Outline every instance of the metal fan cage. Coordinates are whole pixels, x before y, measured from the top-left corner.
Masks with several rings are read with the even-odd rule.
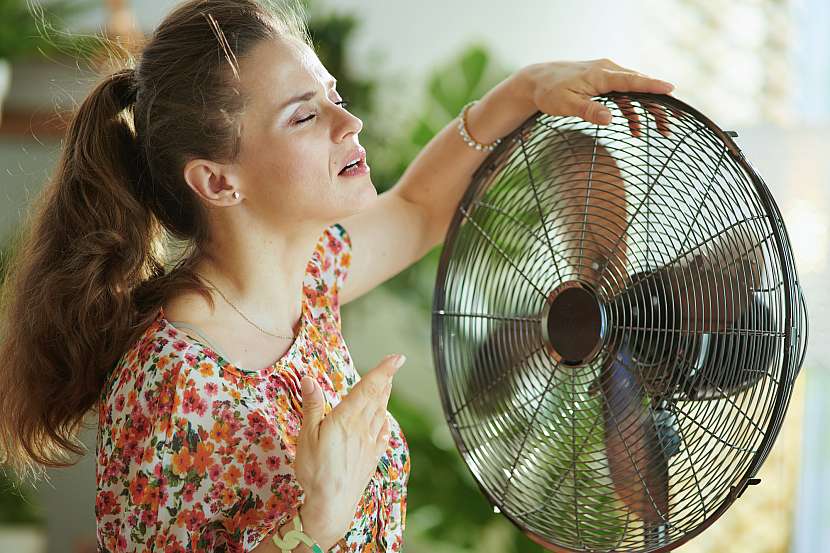
[[[495,508],[522,530],[535,534],[556,551],[669,551],[705,529],[752,484],[781,427],[807,342],[806,310],[786,229],[769,189],[728,134],[695,109],[671,96],[614,93],[596,98],[613,112],[612,123],[601,127],[573,117],[553,117],[538,111],[508,136],[482,163],[461,201],[447,234],[437,275],[433,309],[433,354],[444,413],[454,441],[480,489]],[[637,341],[640,370],[655,361],[669,366],[667,392],[659,398],[643,393],[644,403],[661,404],[677,429],[678,448],[668,461],[668,511],[661,535],[631,512],[610,479],[608,456],[603,443],[602,401],[590,388],[621,341]],[[753,256],[763,256],[762,272],[752,288],[752,302],[741,326],[710,333],[658,315],[639,327],[631,322],[632,303],[649,301],[642,285],[660,271],[690,260],[698,253],[750,244]],[[599,302],[595,328],[600,330],[595,348],[583,348],[581,362],[568,361],[561,350],[581,338],[573,333],[553,349],[550,329],[584,311],[577,296],[553,309],[550,298],[569,288],[590,291]],[[604,226],[605,232],[587,232],[576,201],[589,196],[593,182],[611,173],[618,174],[618,191],[627,197],[626,219],[594,217],[593,227]],[[587,177],[570,162],[573,139],[591,138],[595,151]],[[706,279],[692,272],[684,275],[704,282],[660,281],[679,294],[695,294],[707,289]],[[641,117],[641,135],[634,137],[621,108],[624,102]],[[665,113],[672,135],[665,137],[657,131],[655,107]],[[714,297],[707,308],[726,309],[728,297]],[[587,274],[600,275],[589,285],[583,277]],[[719,283],[728,295],[733,283]],[[710,370],[699,370],[705,356]],[[606,153],[601,164],[597,147]]]

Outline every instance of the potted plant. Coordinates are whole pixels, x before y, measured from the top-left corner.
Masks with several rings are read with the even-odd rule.
[[[0,123],[2,123],[2,105],[11,87],[12,69],[12,62],[18,59],[32,56],[37,53],[46,55],[71,51],[81,51],[87,43],[94,44],[94,38],[84,35],[76,36],[68,32],[56,30],[62,21],[87,11],[99,3],[94,0],[55,0],[43,5],[31,0],[1,0],[0,5]]]

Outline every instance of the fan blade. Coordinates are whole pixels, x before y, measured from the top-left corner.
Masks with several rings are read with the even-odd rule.
[[[531,320],[531,316],[523,316],[500,323],[477,348],[466,376],[466,385],[465,396],[471,398],[470,408],[479,416],[488,416],[514,408],[511,401],[515,395],[518,381],[528,382],[534,378],[525,362],[535,351],[543,346],[540,322]]]
[[[661,525],[668,521],[668,477],[667,458],[661,447],[661,441],[650,407],[646,405],[642,384],[633,364],[630,347],[625,342],[605,365],[599,377],[599,384],[592,385],[592,393],[600,392],[603,405],[603,414],[605,429],[605,445],[612,482],[619,499],[644,522],[650,525]]]
[[[600,274],[604,274],[612,292],[622,288],[627,278],[627,245],[623,234],[626,227],[628,204],[625,183],[617,162],[607,149],[592,136],[575,130],[567,130],[556,135],[567,141],[567,146],[558,151],[562,168],[554,184],[556,197],[552,205],[563,206],[556,214],[556,218],[562,226],[563,238],[577,271],[577,277],[598,287]]]
[[[551,186],[554,197],[550,204],[557,206],[553,223],[561,241],[569,250],[577,273],[575,277],[598,287],[600,273],[607,274],[613,291],[627,280],[626,267],[627,246],[622,233],[626,225],[628,205],[624,181],[618,165],[607,149],[588,134],[575,130],[565,130],[557,134],[557,140],[552,148],[552,165],[558,169],[558,176]],[[466,383],[468,393],[477,399],[470,404],[478,415],[492,414],[511,407],[510,399],[518,393],[531,397],[534,391],[532,375],[524,374],[523,362],[534,348],[542,345],[541,326],[537,323],[517,321],[502,324],[485,339],[476,351]],[[541,312],[532,316],[537,319],[543,317]],[[517,387],[519,377],[523,383]]]
[[[712,334],[709,339],[706,358],[699,371],[693,375],[690,391],[691,399],[714,399],[744,391],[768,375],[768,370],[780,347],[779,340],[775,334],[777,323],[771,309],[756,295],[753,299],[751,308],[747,309],[728,332],[723,334]]]
[[[759,242],[753,243],[752,237],[756,235],[755,230],[747,225],[736,225],[708,245],[707,251],[696,255],[664,273],[666,290],[670,290],[677,322],[681,328],[701,332],[719,332],[727,329],[744,313],[753,300],[754,288],[761,287],[765,266],[765,258]]]

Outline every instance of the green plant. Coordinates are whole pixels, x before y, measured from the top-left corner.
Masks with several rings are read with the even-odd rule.
[[[510,71],[500,65],[492,59],[485,46],[472,44],[456,56],[434,70],[428,78],[425,104],[414,116],[405,131],[387,150],[396,157],[395,182],[423,148],[461,109],[469,101],[480,98],[489,90],[509,75]],[[435,278],[441,253],[441,246],[433,249],[418,262],[407,268],[384,284],[396,293],[407,297],[418,306],[425,318],[430,315],[433,301]]]
[[[19,481],[13,477],[11,471],[0,470],[0,525],[19,525],[23,524],[40,526],[45,524],[45,518],[40,507],[35,501],[31,492],[26,488],[20,485]]]
[[[54,0],[47,3],[42,3],[31,0],[1,0],[0,5],[0,59],[11,59],[28,56],[39,52],[45,55],[87,52],[99,44],[100,38],[62,31],[57,28],[64,20],[70,19],[100,5],[98,0]]]
[[[389,399],[389,411],[394,414],[404,433],[411,455],[410,475],[407,488],[407,528],[405,538],[452,545],[457,551],[478,551],[483,533],[495,529],[506,538],[499,551],[503,553],[523,553],[536,552],[541,549],[506,519],[495,514],[476,483],[456,448],[439,442],[435,439],[434,422],[413,405],[394,394]]]

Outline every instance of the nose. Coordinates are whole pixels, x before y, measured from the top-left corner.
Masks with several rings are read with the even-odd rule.
[[[335,141],[339,142],[351,133],[359,133],[362,129],[363,124],[361,119],[344,108],[338,107],[334,108],[339,112],[338,124],[334,126],[335,137]]]

